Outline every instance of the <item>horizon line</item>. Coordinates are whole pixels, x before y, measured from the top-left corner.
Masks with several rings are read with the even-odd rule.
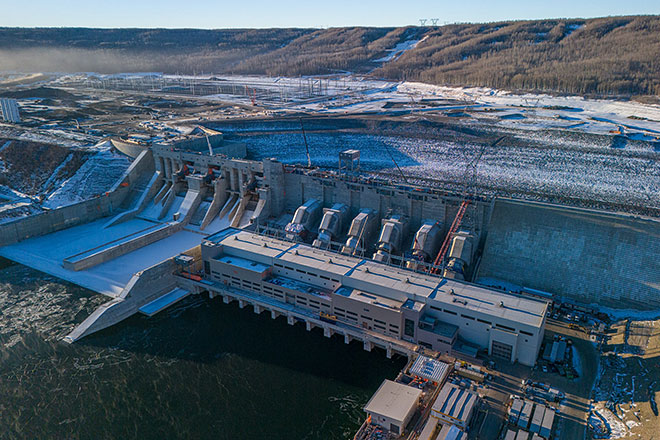
[[[312,29],[316,30],[331,29],[354,28],[379,28],[384,29],[391,28],[393,29],[411,27],[426,28],[441,28],[446,26],[488,24],[509,23],[539,21],[564,20],[595,20],[609,18],[644,17],[660,17],[660,14],[625,14],[623,15],[611,15],[588,17],[561,17],[531,18],[489,21],[461,21],[451,22],[435,25],[425,25],[415,24],[384,26],[362,25],[347,25],[318,27],[312,26],[308,27],[298,26],[249,27],[219,27],[215,28],[199,27],[146,27],[96,26],[92,27],[84,26],[60,26],[56,25],[38,26],[14,26],[0,25],[0,29],[74,29],[107,30],[140,30],[144,29],[155,30],[204,30],[208,31],[223,30],[266,30],[289,29],[299,29],[303,30]]]

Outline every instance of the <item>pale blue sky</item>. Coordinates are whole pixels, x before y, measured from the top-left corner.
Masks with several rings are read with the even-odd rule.
[[[375,26],[402,26],[419,24],[419,18],[439,18],[440,22],[484,22],[505,20],[568,17],[596,17],[614,15],[660,14],[660,0],[650,0],[434,0],[328,0],[323,2],[283,0],[239,0],[227,1],[197,0],[17,0],[0,0],[0,26],[99,27],[235,28],[300,27]]]

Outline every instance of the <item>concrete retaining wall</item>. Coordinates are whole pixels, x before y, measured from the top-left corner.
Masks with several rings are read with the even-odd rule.
[[[586,303],[594,303],[614,308],[647,310],[660,308],[660,222],[656,220],[536,203],[507,200],[496,200],[478,276],[496,278]]]
[[[132,209],[119,214],[103,226],[107,228],[134,218],[146,207],[149,202],[153,200],[155,196],[163,185],[162,179],[160,179],[159,172],[155,172],[152,177],[147,186],[138,200],[135,208]]]
[[[109,215],[118,210],[120,205],[129,193],[133,185],[138,182],[141,175],[154,169],[153,156],[150,150],[145,150],[131,165],[124,174],[115,184],[109,192],[104,195],[88,200],[31,216],[14,220],[0,225],[0,246],[9,245],[33,237],[44,235],[64,229],[90,222]]]
[[[168,237],[181,229],[181,225],[177,224],[166,224],[154,230],[146,232],[143,234],[133,238],[99,250],[93,253],[84,252],[75,256],[66,258],[63,262],[63,267],[69,270],[80,271],[114,259]]]
[[[99,197],[71,205],[19,219],[0,225],[0,246],[9,245],[33,237],[44,235],[64,229],[93,221],[112,214],[119,206],[130,190],[126,187],[120,187],[115,191]]]
[[[112,192],[123,186],[127,185],[130,189],[139,181],[141,176],[145,174],[153,174],[155,170],[154,158],[151,149],[148,150],[144,150],[131,164],[122,177],[115,184],[111,189],[110,192]]]

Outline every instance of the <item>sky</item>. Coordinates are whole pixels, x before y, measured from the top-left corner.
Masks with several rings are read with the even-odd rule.
[[[203,28],[207,29],[232,28],[309,27],[317,28],[351,26],[382,26],[386,27],[418,25],[421,19],[438,19],[438,24],[461,22],[488,22],[509,20],[576,17],[585,18],[618,15],[660,14],[660,0],[452,0],[327,0],[322,2],[283,0],[87,0],[0,0],[0,27],[86,27]]]

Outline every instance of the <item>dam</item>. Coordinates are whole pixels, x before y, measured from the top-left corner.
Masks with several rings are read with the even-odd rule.
[[[366,351],[379,346],[389,355],[407,355],[424,350],[475,357],[479,350],[512,362],[534,365],[543,338],[546,313],[551,300],[643,310],[660,309],[660,268],[657,256],[660,249],[660,224],[657,219],[565,206],[448,191],[388,180],[359,172],[359,150],[347,150],[339,157],[337,170],[283,164],[273,157],[258,161],[246,159],[246,145],[223,139],[222,134],[203,134],[195,139],[132,150],[136,160],[110,191],[98,197],[0,225],[0,255],[108,296],[108,300],[64,339],[71,343],[139,312],[151,316],[187,296],[205,293],[275,317],[285,316],[290,324],[303,321],[307,329],[322,328],[325,335],[343,334],[345,342],[361,340]]]

